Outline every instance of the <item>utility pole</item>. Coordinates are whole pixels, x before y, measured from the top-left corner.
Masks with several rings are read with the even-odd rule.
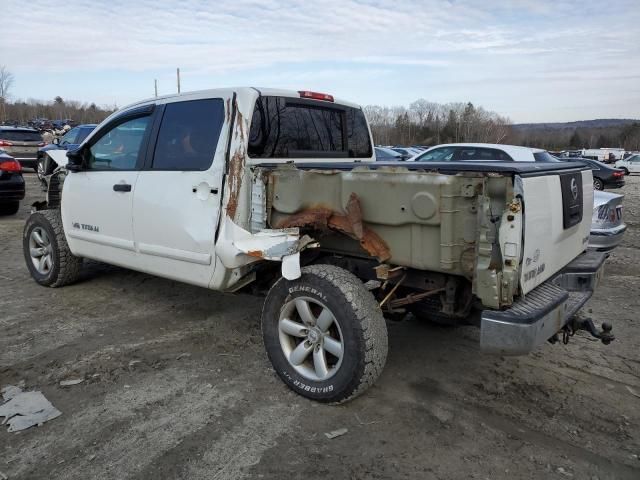
[[[157,81],[157,79],[154,79],[154,84],[155,96],[157,99],[158,94]]]
[[[177,68],[177,90],[179,94],[181,90],[180,85],[180,70],[181,69]]]

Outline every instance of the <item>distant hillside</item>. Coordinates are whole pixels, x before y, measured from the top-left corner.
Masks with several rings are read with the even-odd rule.
[[[598,128],[619,127],[631,124],[635,122],[640,122],[640,120],[635,119],[595,119],[589,120],[567,122],[537,123],[530,123],[514,124],[513,128],[517,130],[549,130],[566,129],[587,128]]]

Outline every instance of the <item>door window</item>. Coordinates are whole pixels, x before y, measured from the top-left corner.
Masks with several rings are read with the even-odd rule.
[[[166,105],[155,148],[152,169],[157,170],[203,171],[208,169],[212,164],[225,116],[223,99],[204,99],[200,100],[170,103]]]
[[[150,116],[145,116],[132,119],[119,124],[105,133],[102,137],[89,148],[87,163],[88,170],[131,170],[135,169],[142,151],[143,140],[150,123]]]

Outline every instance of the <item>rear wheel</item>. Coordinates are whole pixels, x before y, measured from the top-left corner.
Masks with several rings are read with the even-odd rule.
[[[73,283],[77,278],[80,272],[82,264],[82,259],[73,255],[68,246],[63,230],[61,217],[59,210],[44,210],[32,214],[27,220],[23,233],[23,250],[26,263],[31,275],[37,283],[45,286],[58,287]]]
[[[1,204],[0,205],[0,215],[12,215],[16,214],[19,210],[19,208],[20,204],[19,201]]]
[[[315,265],[303,268],[301,278],[291,281],[280,279],[271,289],[265,301],[262,316],[262,330],[266,351],[276,372],[288,387],[300,395],[322,402],[341,403],[356,397],[373,384],[380,374],[386,361],[388,345],[386,325],[381,309],[373,296],[356,276],[341,268],[330,265]]]
[[[602,190],[604,189],[604,185],[602,180],[600,178],[594,177],[593,180],[593,188],[596,190]]]

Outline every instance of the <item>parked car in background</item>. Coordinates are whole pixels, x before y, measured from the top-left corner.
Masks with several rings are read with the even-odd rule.
[[[628,175],[632,173],[640,173],[640,154],[636,154],[625,159],[619,160],[615,162],[615,167],[624,171],[625,175]]]
[[[405,159],[403,155],[389,148],[381,147],[375,147],[375,156],[377,161],[401,161]]]
[[[35,169],[36,167],[38,149],[45,145],[39,132],[33,128],[0,126],[0,148],[4,150],[15,159],[19,161],[22,166]]]
[[[588,246],[591,249],[599,251],[610,251],[620,244],[627,227],[623,222],[623,212],[622,201],[625,196],[608,192],[594,191],[594,208],[592,216],[592,222]]]
[[[403,156],[403,160],[406,160],[415,156],[423,152],[422,151],[422,150],[416,148],[408,147],[391,147],[391,150],[395,151]]]
[[[21,164],[4,150],[0,148],[0,215],[14,215],[19,209],[20,201],[25,197],[25,183],[22,174],[22,169]]]
[[[496,144],[470,143],[457,143],[453,144],[444,144],[435,146],[428,149],[424,152],[412,157],[410,161],[428,162],[429,161],[437,162],[448,161],[507,161],[530,162],[553,162],[558,160],[546,151],[541,149],[509,145]]]
[[[625,173],[622,169],[614,168],[601,162],[593,160],[581,158],[570,158],[569,161],[579,161],[590,166],[592,170],[594,190],[602,190],[606,188],[621,188],[626,184],[624,179]]]
[[[43,147],[38,150],[37,159],[37,166],[36,171],[41,181],[43,176],[51,174],[57,166],[57,163],[46,153],[53,150],[72,150],[78,147],[87,136],[96,128],[97,124],[84,124],[73,128],[60,138],[55,138],[52,143]]]

